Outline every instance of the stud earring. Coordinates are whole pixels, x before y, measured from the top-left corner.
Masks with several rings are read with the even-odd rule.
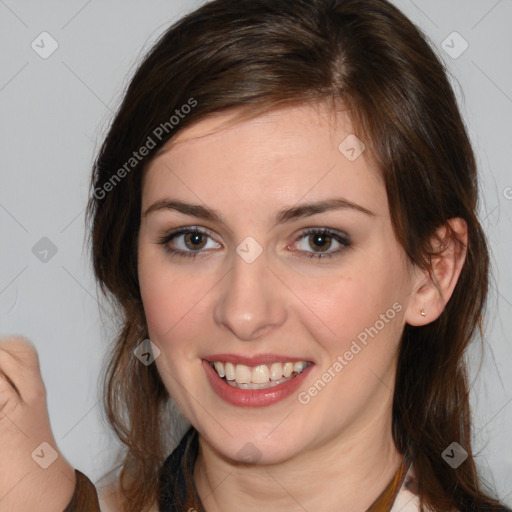
[[[420,313],[422,316],[426,316],[426,314],[423,308]]]

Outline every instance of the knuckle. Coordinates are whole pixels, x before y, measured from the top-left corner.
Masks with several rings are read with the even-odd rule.
[[[9,382],[7,380],[4,375],[0,374],[0,421],[4,419],[6,415],[12,414],[14,409],[19,406],[20,402],[20,398]]]
[[[38,354],[36,349],[32,342],[23,336],[17,335],[1,338],[0,339],[0,358],[11,358],[15,360],[20,364],[23,364],[31,366],[35,366],[39,364]]]

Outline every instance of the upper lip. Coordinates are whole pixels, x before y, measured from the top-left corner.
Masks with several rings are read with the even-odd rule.
[[[263,354],[252,356],[242,356],[234,354],[215,354],[207,356],[204,359],[209,362],[229,362],[233,364],[243,364],[249,366],[256,366],[264,364],[271,364],[275,362],[279,362],[283,363],[290,362],[300,362],[298,361],[312,362],[307,359],[277,354]]]

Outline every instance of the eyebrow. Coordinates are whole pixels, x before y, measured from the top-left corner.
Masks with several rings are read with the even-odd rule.
[[[286,208],[278,211],[274,218],[274,226],[278,224],[285,223],[328,211],[337,210],[352,210],[360,212],[370,216],[375,216],[375,213],[357,204],[342,198],[334,198],[315,202],[306,203]],[[147,208],[143,215],[146,216],[155,211],[168,210],[173,210],[184,214],[227,225],[226,221],[219,212],[208,207],[196,204],[189,203],[179,200],[166,198],[157,201]]]

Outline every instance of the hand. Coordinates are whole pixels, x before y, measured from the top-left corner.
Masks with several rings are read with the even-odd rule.
[[[37,351],[27,339],[17,336],[0,338],[0,511],[33,512],[63,512],[73,495],[75,484],[74,469],[61,455],[56,444],[51,428],[47,409],[46,390],[41,376]],[[41,443],[48,443],[49,447]]]

